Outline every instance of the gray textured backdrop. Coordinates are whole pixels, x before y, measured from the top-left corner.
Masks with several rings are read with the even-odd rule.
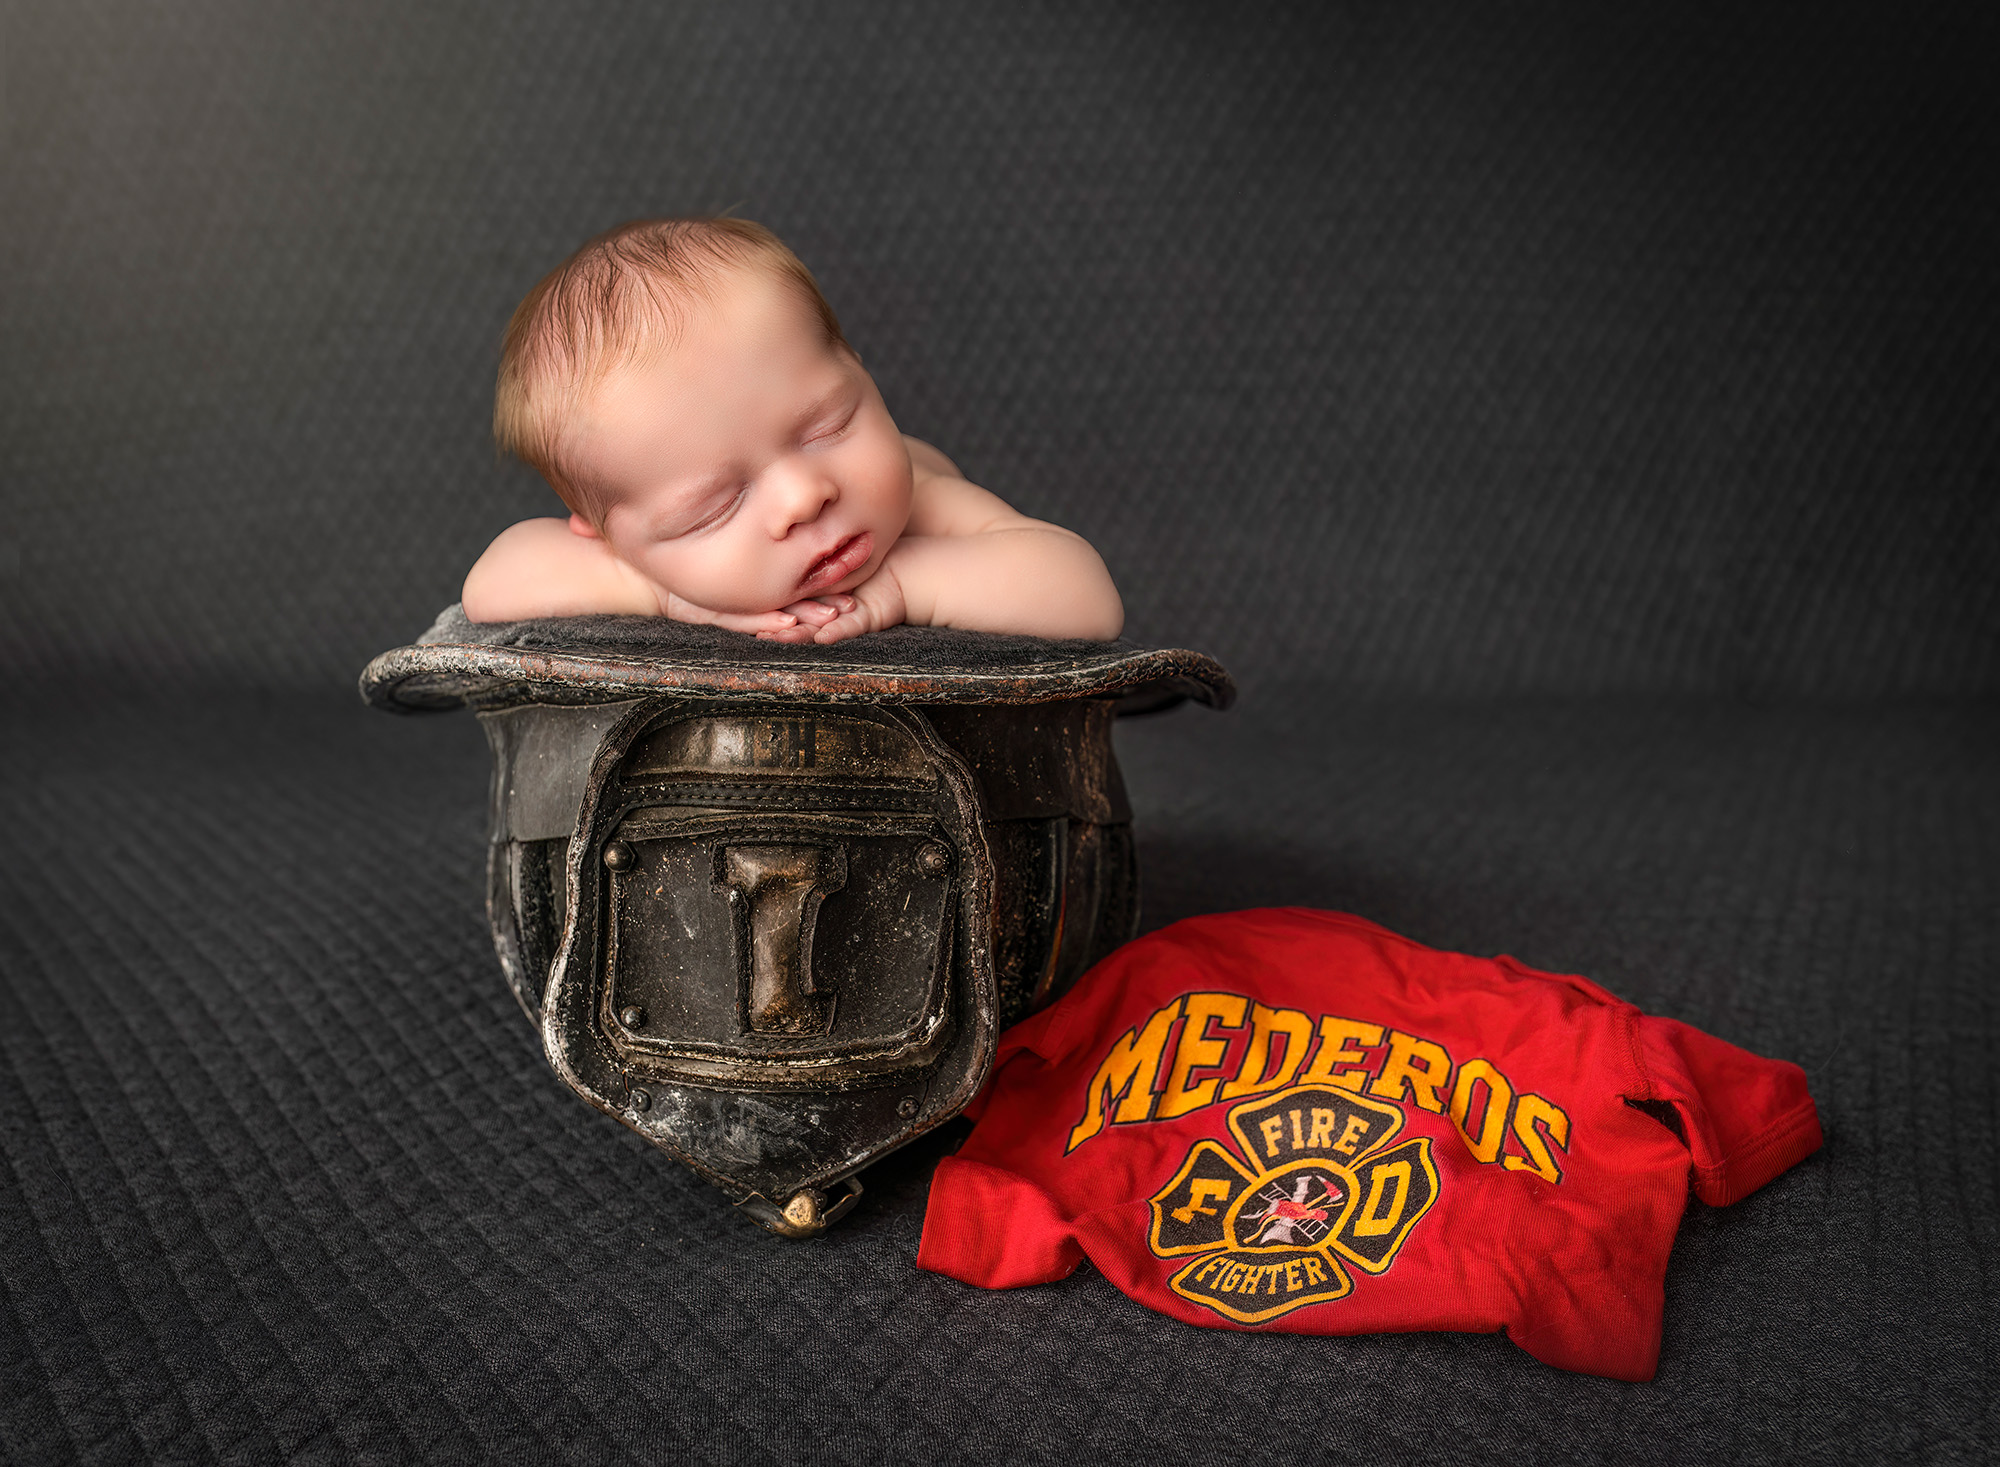
[[[1454,693],[1633,690],[1865,695],[2000,687],[1995,381],[1996,133],[1990,26],[1928,7],[1867,15],[1660,6],[929,4],[348,4],[9,0],[0,163],[0,665],[54,667],[65,660],[327,687],[424,625],[492,533],[554,503],[525,469],[495,463],[485,429],[500,326],[526,286],[585,235],[632,215],[736,208],[775,227],[816,267],[906,430],[934,438],[995,491],[1098,542],[1127,594],[1135,636],[1208,647],[1251,679],[1284,662],[1356,688]]]

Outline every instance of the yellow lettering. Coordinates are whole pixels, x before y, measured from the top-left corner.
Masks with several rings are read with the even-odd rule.
[[[1337,1114],[1329,1109],[1315,1108],[1311,1111],[1312,1125],[1309,1138],[1304,1149],[1315,1149],[1332,1144],[1332,1128]]]
[[[1173,1210],[1172,1215],[1185,1224],[1191,1224],[1196,1214],[1215,1215],[1216,1208],[1204,1203],[1226,1199],[1232,1190],[1227,1182],[1214,1179],[1199,1178],[1192,1180],[1188,1204]]]
[[[1082,1117],[1069,1134],[1066,1153],[1101,1132],[1113,1100],[1118,1101],[1115,1123],[1130,1123],[1149,1119],[1165,1044],[1182,1004],[1178,998],[1149,1017],[1142,1031],[1128,1031],[1114,1043],[1087,1086]]]
[[[1167,1085],[1154,1114],[1154,1119],[1170,1119],[1193,1111],[1214,1102],[1221,1077],[1217,1076],[1189,1084],[1191,1073],[1198,1068],[1221,1068],[1229,1043],[1210,1032],[1217,1022],[1228,1028],[1241,1028],[1250,1001],[1237,994],[1207,992],[1188,995],[1184,1001],[1185,1017]]]
[[[1204,1280],[1212,1273],[1226,1266],[1226,1256],[1218,1254],[1212,1256],[1202,1263],[1196,1271],[1194,1278],[1197,1282]]]
[[[1438,1093],[1448,1079],[1452,1068],[1449,1054],[1436,1043],[1391,1029],[1389,1036],[1389,1051],[1380,1073],[1370,1087],[1369,1094],[1393,1100],[1403,1100],[1406,1094],[1422,1108],[1435,1114],[1445,1109]]]
[[[1383,1033],[1381,1026],[1329,1015],[1321,1018],[1318,1025],[1319,1042],[1309,1067],[1299,1078],[1299,1083],[1325,1083],[1359,1093],[1369,1077],[1366,1069],[1334,1069],[1340,1065],[1366,1065],[1369,1057],[1360,1050],[1350,1047],[1350,1041],[1366,1048],[1381,1044]]]
[[[1349,1118],[1340,1139],[1332,1148],[1338,1153],[1351,1155],[1355,1153],[1361,1141],[1372,1127],[1366,1118],[1356,1115]]]
[[[1301,1109],[1293,1109],[1288,1112],[1291,1123],[1292,1144],[1295,1150],[1303,1149],[1305,1143],[1301,1125]]]
[[[1498,1158],[1505,1140],[1509,1110],[1513,1102],[1512,1087],[1501,1073],[1485,1059],[1477,1058],[1460,1067],[1454,1083],[1449,1110],[1451,1119],[1477,1161],[1489,1164]],[[1484,1093],[1476,1127],[1471,1118],[1473,1087],[1484,1084]]]
[[[1314,1256],[1308,1256],[1299,1261],[1303,1264],[1309,1284],[1317,1284],[1324,1281],[1325,1275],[1323,1267],[1319,1259]]]
[[[1551,1184],[1560,1184],[1563,1174],[1551,1151],[1551,1146],[1566,1151],[1570,1130],[1570,1119],[1561,1108],[1534,1093],[1524,1093],[1516,1100],[1511,1132],[1528,1154],[1526,1159],[1509,1155],[1502,1160],[1508,1170],[1533,1171]]]
[[[1285,1281],[1286,1292],[1295,1292],[1302,1287],[1301,1275],[1301,1260],[1292,1260],[1284,1265]]]
[[[1302,1063],[1312,1032],[1311,1021],[1305,1013],[1288,1009],[1276,1009],[1257,1003],[1251,1008],[1252,1031],[1245,1057],[1236,1076],[1222,1088],[1221,1098],[1228,1099],[1280,1089],[1287,1085]],[[1278,1062],[1272,1065],[1272,1042],[1274,1037],[1282,1041]]]
[[[1267,1154],[1275,1159],[1279,1154],[1279,1144],[1283,1127],[1283,1118],[1278,1115],[1272,1115],[1259,1124],[1259,1129],[1267,1149]]]
[[[1392,1232],[1401,1219],[1410,1186],[1411,1166],[1408,1160],[1400,1160],[1372,1168],[1369,1195],[1353,1227],[1356,1236],[1380,1236]],[[1392,1179],[1395,1184],[1393,1199],[1387,1211],[1382,1211],[1381,1206],[1385,1184]]]

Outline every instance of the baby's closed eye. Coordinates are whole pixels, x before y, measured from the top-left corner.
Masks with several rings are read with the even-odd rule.
[[[798,436],[801,447],[822,445],[841,438],[852,424],[859,411],[860,399],[855,398],[810,421]]]
[[[741,483],[720,493],[695,511],[697,517],[690,522],[683,518],[661,527],[655,531],[655,539],[668,540],[718,527],[731,516],[749,490],[748,483]]]

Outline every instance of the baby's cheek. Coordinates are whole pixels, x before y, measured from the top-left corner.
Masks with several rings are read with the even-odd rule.
[[[642,554],[627,559],[627,564],[657,592],[672,595],[697,605],[710,605],[686,586],[684,577],[674,574],[671,566],[663,563],[662,558],[656,554]],[[726,608],[710,607],[717,610]]]
[[[655,581],[678,596],[715,610],[747,615],[780,610],[793,602],[797,578],[790,566],[769,548],[711,544],[679,551],[674,557],[655,559],[651,572]]]

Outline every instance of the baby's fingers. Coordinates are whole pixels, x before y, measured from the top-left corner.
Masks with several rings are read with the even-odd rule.
[[[813,640],[821,645],[829,644],[864,634],[872,629],[865,609],[857,607],[819,628],[813,635]]]
[[[798,627],[798,619],[787,611],[775,611],[766,613],[747,614],[725,613],[717,615],[715,624],[729,630],[764,636],[786,632]]]
[[[821,599],[807,599],[783,608],[785,613],[795,616],[802,623],[815,628],[824,626],[838,616],[852,609],[854,603],[851,597],[840,596]]]
[[[787,644],[808,643],[814,640],[815,633],[812,627],[801,624],[779,631],[756,633],[757,639]]]

